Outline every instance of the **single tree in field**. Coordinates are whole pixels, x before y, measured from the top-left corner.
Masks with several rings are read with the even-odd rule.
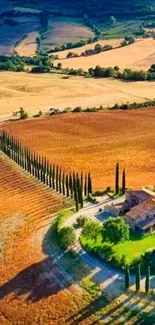
[[[147,272],[145,283],[145,290],[146,294],[148,294],[150,289],[150,268],[148,265]]]
[[[122,176],[122,194],[125,194],[126,186],[126,173],[124,168]]]
[[[128,290],[130,286],[130,273],[129,266],[126,267],[125,276],[125,288]]]
[[[140,275],[141,272],[140,271],[140,265],[139,265],[136,271],[136,291],[137,293],[140,289],[141,273]]]
[[[117,163],[116,166],[115,183],[115,193],[118,194],[119,192],[119,163]]]

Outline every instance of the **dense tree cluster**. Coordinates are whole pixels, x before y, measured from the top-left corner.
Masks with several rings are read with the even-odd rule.
[[[73,173],[65,174],[59,166],[54,164],[49,163],[48,159],[46,157],[42,157],[35,152],[30,150],[28,147],[22,147],[21,143],[9,134],[4,130],[0,134],[0,148],[8,157],[14,161],[25,170],[43,183],[52,188],[61,194],[65,195],[75,200],[76,206],[76,211],[83,207],[83,201],[84,195],[86,196],[92,193],[92,182],[90,174],[83,176],[83,173],[79,174],[74,172]]]
[[[86,240],[90,240],[96,243],[99,236],[101,236],[103,241],[105,241],[109,242],[113,244],[118,244],[116,243],[122,242],[129,239],[130,232],[130,228],[128,224],[126,224],[126,223],[122,217],[118,217],[114,218],[110,217],[108,220],[104,222],[103,227],[100,222],[90,220],[86,221],[83,226],[82,235]]]
[[[30,65],[35,66],[32,68],[32,72],[49,72],[51,68],[53,65],[52,56],[50,59],[49,56],[47,54],[43,54],[41,53],[33,57],[28,57],[16,55],[8,56],[0,55],[0,70],[20,72],[22,71],[26,71],[26,65]],[[37,69],[34,68],[36,67]]]

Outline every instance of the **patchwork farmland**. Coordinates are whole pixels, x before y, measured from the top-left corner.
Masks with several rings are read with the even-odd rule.
[[[51,162],[60,165],[66,171],[76,170],[85,172],[90,171],[93,179],[94,189],[103,190],[105,187],[114,185],[114,172],[115,164],[119,161],[122,168],[126,167],[127,175],[127,183],[128,187],[138,187],[146,185],[153,185],[154,173],[154,161],[155,157],[154,152],[155,120],[155,113],[153,109],[142,109],[144,110],[122,112],[124,111],[93,113],[70,114],[57,116],[36,120],[31,120],[23,122],[7,123],[6,127],[17,139],[21,141],[23,145],[27,145],[32,149],[49,158]]]
[[[82,57],[66,59],[58,61],[56,62],[61,62],[63,67],[67,68],[72,68],[76,69],[81,68],[86,71],[90,68],[100,64],[101,67],[118,66],[122,70],[126,68],[130,68],[136,70],[141,69],[148,70],[154,62],[155,58],[155,40],[151,38],[146,39],[139,39],[133,44],[123,47],[100,53],[95,55],[91,55],[86,57]],[[76,49],[72,52],[76,53]],[[82,47],[80,52],[83,52]],[[78,50],[77,54],[79,52],[79,48]],[[107,40],[107,44],[109,44],[108,42]]]

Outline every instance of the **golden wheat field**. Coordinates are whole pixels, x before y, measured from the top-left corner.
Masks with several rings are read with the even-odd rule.
[[[155,134],[155,109],[144,109],[135,111],[119,111],[95,113],[81,113],[77,114],[71,113],[66,115],[54,116],[47,118],[22,122],[7,123],[5,126],[15,137],[21,141],[23,145],[26,145],[49,158],[51,162],[58,164],[67,171],[74,170],[87,172],[91,172],[93,180],[94,189],[104,189],[105,187],[114,185],[114,171],[116,163],[120,162],[121,169],[126,168],[127,176],[127,183],[128,187],[140,187],[146,185],[154,185],[155,169],[154,170],[155,160],[155,144],[154,140]]]
[[[11,117],[13,112],[18,111],[21,106],[31,115],[41,110],[46,113],[51,107],[62,109],[69,107],[73,108],[80,105],[83,108],[103,105],[105,107],[111,106],[116,103],[137,102],[142,102],[148,99],[153,99],[155,96],[155,82],[124,82],[119,80],[107,79],[96,79],[90,78],[88,79],[80,77],[71,77],[65,80],[63,75],[47,74],[38,75],[25,73],[4,72],[0,72],[0,118]]]
[[[104,67],[115,66],[119,66],[120,69],[129,68],[136,70],[141,69],[147,70],[154,63],[155,59],[155,40],[151,38],[147,39],[139,39],[133,44],[123,47],[104,52],[91,56],[74,58],[61,60],[56,63],[61,62],[63,67],[76,68],[81,68],[87,71],[90,67],[94,67],[97,65]],[[72,51],[76,53],[76,50]],[[82,47],[81,50],[82,53]]]

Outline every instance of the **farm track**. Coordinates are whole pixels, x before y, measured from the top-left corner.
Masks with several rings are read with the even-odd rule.
[[[42,244],[43,238],[50,226],[53,219],[60,209],[69,206],[70,202],[54,192],[48,189],[32,177],[27,174],[14,163],[9,160],[4,154],[0,153],[0,188],[1,192],[0,201],[1,210],[0,221],[0,265],[1,269],[0,278],[0,325],[44,324],[66,324],[66,319],[71,315],[78,310],[80,304],[82,304],[82,293],[75,285],[70,277],[67,277],[66,272],[56,264],[54,259],[48,257],[43,251]]]

